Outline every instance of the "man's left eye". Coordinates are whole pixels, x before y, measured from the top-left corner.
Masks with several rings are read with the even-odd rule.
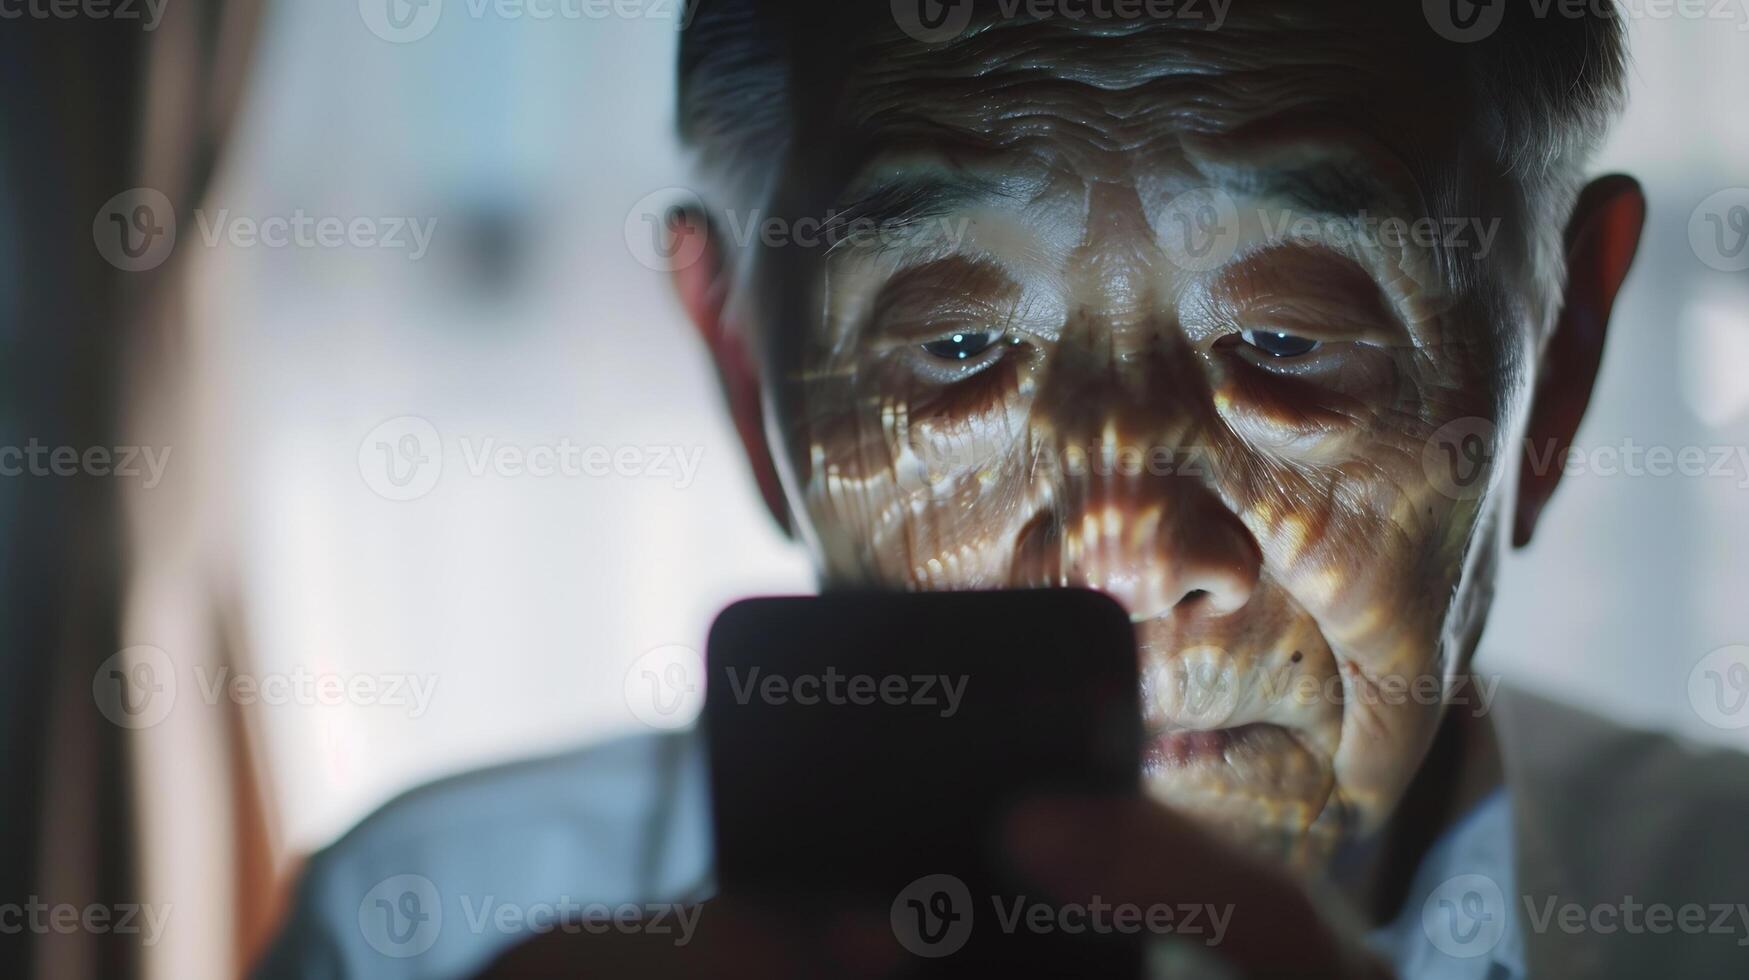
[[[964,361],[982,353],[996,343],[1000,336],[996,332],[956,332],[948,336],[921,345],[925,352],[936,358],[952,361]]]
[[[1284,358],[1301,356],[1315,350],[1321,346],[1321,341],[1282,332],[1249,329],[1241,331],[1240,337],[1243,342],[1261,351],[1271,357]]]

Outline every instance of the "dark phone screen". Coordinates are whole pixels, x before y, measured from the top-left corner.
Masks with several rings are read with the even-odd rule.
[[[724,891],[819,909],[841,901],[891,909],[896,939],[919,958],[924,973],[959,973],[963,967],[1024,961],[1029,976],[1064,969],[1127,972],[1127,950],[1108,964],[1117,947],[1003,926],[1016,900],[1044,900],[1004,873],[993,836],[1008,805],[1037,793],[1122,794],[1137,792],[1142,739],[1132,627],[1119,605],[1097,592],[1062,590],[942,593],[854,593],[742,601],[723,611],[712,628],[707,655],[706,731],[709,742],[719,884]]]

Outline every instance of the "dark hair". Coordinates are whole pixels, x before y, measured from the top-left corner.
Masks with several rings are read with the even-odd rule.
[[[1628,58],[1625,25],[1611,0],[1571,9],[1557,4],[1542,11],[1516,0],[1500,0],[1502,21],[1484,40],[1449,47],[1457,74],[1468,82],[1466,101],[1481,112],[1487,152],[1493,152],[1499,174],[1515,183],[1529,239],[1523,243],[1546,295],[1538,298],[1546,319],[1562,278],[1562,232],[1588,163],[1624,102]],[[677,120],[681,140],[694,153],[696,168],[712,207],[750,210],[767,205],[774,181],[780,178],[802,101],[832,97],[823,80],[839,74],[849,43],[835,43],[830,31],[851,42],[879,32],[896,33],[891,4],[877,0],[691,0],[679,47]],[[1390,0],[1394,16],[1422,16],[1418,4]],[[1315,16],[1309,0],[1297,16]]]
[[[1627,54],[1625,28],[1612,3],[1584,5],[1583,11],[1538,16],[1528,4],[1507,3],[1504,22],[1490,37],[1473,45],[1477,57],[1466,59],[1477,88],[1494,115],[1502,164],[1513,174],[1530,179],[1588,157],[1624,101]],[[678,124],[682,141],[700,155],[703,169],[746,191],[769,177],[786,144],[792,107],[789,88],[798,60],[791,56],[798,27],[820,30],[802,11],[813,6],[848,8],[862,6],[858,0],[816,0],[816,4],[775,0],[691,0],[678,55]]]

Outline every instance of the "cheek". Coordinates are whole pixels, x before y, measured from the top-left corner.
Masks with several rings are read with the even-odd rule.
[[[812,385],[807,397],[808,411],[792,436],[809,460],[800,480],[803,501],[821,545],[823,570],[830,581],[912,588],[993,588],[1007,584],[1014,543],[1038,501],[1034,459],[1037,437],[1027,413],[1035,377],[1024,357],[1014,357],[995,364],[967,382],[949,386],[899,385],[875,372],[851,382]]]
[[[1361,830],[1375,829],[1389,815],[1418,768],[1442,718],[1458,651],[1451,638],[1454,610],[1461,609],[1472,551],[1489,544],[1479,539],[1478,500],[1453,499],[1420,470],[1418,439],[1406,432],[1393,448],[1379,449],[1337,471],[1315,496],[1304,484],[1292,496],[1318,503],[1292,511],[1266,504],[1252,509],[1251,518],[1283,588],[1316,620],[1331,648],[1341,680],[1342,728],[1333,766],[1340,795]]]
[[[1454,358],[1435,371],[1414,351],[1367,349],[1309,377],[1270,378],[1242,365],[1223,373],[1214,395],[1223,422],[1246,446],[1246,472],[1227,483],[1238,513],[1263,550],[1268,571],[1320,625],[1332,643],[1366,671],[1420,675],[1438,664],[1441,629],[1464,567],[1476,523],[1477,497],[1454,486],[1439,445],[1456,419],[1493,414],[1494,392],[1454,344],[1441,348]],[[1466,462],[1470,486],[1485,490],[1488,476]]]
[[[1229,618],[1204,625],[1235,671],[1266,669],[1301,649],[1297,670],[1318,683],[1313,702],[1292,718],[1316,762],[1299,775],[1321,782],[1300,797],[1334,802],[1324,811],[1336,832],[1375,827],[1389,814],[1421,761],[1440,720],[1451,650],[1448,623],[1475,540],[1480,500],[1452,493],[1426,449],[1453,418],[1486,411],[1447,385],[1434,395],[1381,368],[1345,385],[1343,396],[1316,401],[1317,385],[1242,388],[1215,386],[1193,410],[1183,406],[1194,385],[1163,371],[1156,382],[1135,385],[1128,417],[1151,419],[1137,445],[1162,445],[1199,462],[1199,477],[1258,544],[1263,564],[1258,599]],[[1095,444],[1111,429],[1111,397],[1122,388],[1092,372],[1045,374],[1039,359],[1016,356],[952,385],[920,385],[871,365],[856,371],[818,371],[806,385],[788,435],[800,462],[797,485],[828,582],[919,589],[995,588],[1015,585],[1031,523],[1054,511],[1089,516],[1071,506],[1088,481],[1072,474],[1065,447]],[[1271,406],[1263,414],[1316,420],[1309,437],[1269,442],[1238,422],[1238,404]],[[1187,639],[1170,626],[1159,636],[1161,650],[1175,650]],[[1084,376],[1088,386],[1070,389],[1065,379]],[[1112,512],[1135,517],[1146,507]],[[1089,540],[1105,529],[1082,529]]]
[[[1340,685],[1341,731],[1333,761],[1339,814],[1363,831],[1378,827],[1387,818],[1415,774],[1441,720],[1458,650],[1452,639],[1454,612],[1465,607],[1467,571],[1478,548],[1488,548],[1479,519],[1492,473],[1473,474],[1476,494],[1454,486],[1443,457],[1432,453],[1453,417],[1425,418],[1421,398],[1346,413],[1346,425],[1321,427],[1315,440],[1251,454],[1252,478],[1231,482],[1240,515],[1265,554],[1266,572],[1317,625],[1330,647]],[[1438,406],[1461,417],[1487,409],[1453,400]]]

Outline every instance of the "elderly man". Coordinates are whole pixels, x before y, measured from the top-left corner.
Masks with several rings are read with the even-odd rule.
[[[1005,843],[1016,867],[1057,898],[1223,902],[1234,916],[1220,944],[1161,941],[1157,965],[1263,974],[1457,976],[1700,974],[1749,960],[1744,929],[1680,927],[1686,906],[1703,906],[1706,923],[1736,923],[1741,846],[1724,816],[1749,797],[1739,758],[1703,759],[1507,691],[1469,673],[1504,546],[1528,542],[1559,478],[1548,466],[1576,432],[1598,367],[1610,309],[1635,252],[1645,201],[1630,178],[1584,179],[1584,166],[1623,97],[1624,34],[1609,10],[1464,3],[811,4],[700,2],[681,44],[679,118],[709,191],[676,211],[665,251],[683,304],[716,359],[736,425],[773,516],[813,553],[822,583],[920,590],[1086,585],[1117,597],[1134,620],[1151,746],[1144,803],[1039,803],[1016,813]],[[645,739],[455,781],[401,799],[312,862],[291,927],[260,970],[263,976],[465,975],[553,922],[470,928],[454,895],[506,904],[681,901],[709,893],[708,815],[693,735]],[[903,971],[857,939],[791,941],[768,914],[708,904],[686,944],[563,928],[512,951],[504,973],[608,967],[633,975],[826,975]],[[737,237],[753,215],[787,234]]]

